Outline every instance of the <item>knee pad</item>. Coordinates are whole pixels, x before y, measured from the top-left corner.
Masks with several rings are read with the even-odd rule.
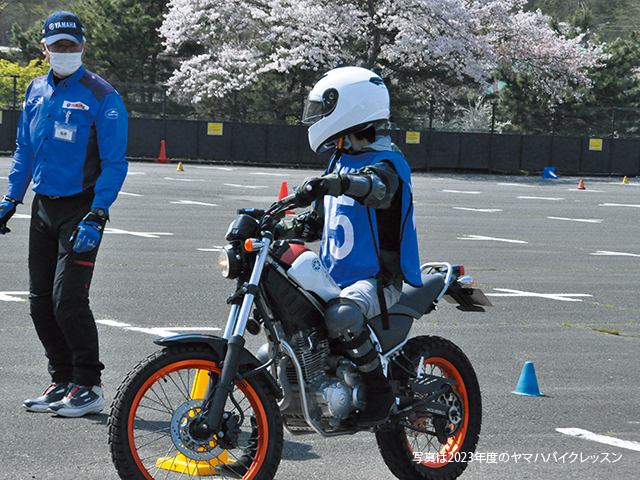
[[[367,372],[376,368],[379,364],[378,354],[369,337],[369,330],[365,325],[365,316],[354,301],[346,298],[336,298],[329,302],[325,311],[325,320],[330,337],[337,339],[341,342],[341,349],[346,357],[352,361],[361,372]]]
[[[348,341],[360,335],[364,328],[364,315],[356,302],[347,298],[338,297],[329,301],[325,313],[325,323],[329,332],[329,337],[339,339],[343,341]]]

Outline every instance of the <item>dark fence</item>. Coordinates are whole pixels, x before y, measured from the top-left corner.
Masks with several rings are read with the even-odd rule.
[[[557,174],[606,174],[636,176],[640,175],[640,139],[601,137],[589,138],[552,135],[530,135],[421,131],[389,130],[392,140],[402,149],[413,170],[440,170],[519,173],[524,172],[541,172],[546,167],[555,167]],[[130,118],[128,158],[154,160],[159,156],[161,141],[165,139],[166,155],[171,160],[211,161],[250,164],[321,167],[326,164],[327,158],[313,153],[307,144],[307,127],[297,126],[214,122],[187,120]],[[0,151],[13,151],[15,147],[15,134],[20,111],[3,111],[0,127]]]

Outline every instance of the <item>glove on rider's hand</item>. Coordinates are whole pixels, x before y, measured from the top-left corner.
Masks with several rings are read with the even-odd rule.
[[[21,202],[10,197],[5,196],[2,202],[0,202],[0,234],[4,235],[5,234],[11,231],[6,225],[9,219],[12,217],[16,210],[16,206]]]
[[[318,198],[324,196],[328,190],[328,186],[324,184],[324,180],[323,177],[312,177],[306,179],[301,185],[296,188],[295,192],[296,202],[301,208],[309,205]]]
[[[342,194],[342,178],[337,172],[320,177],[311,177],[305,180],[302,185],[297,187],[295,192],[297,204],[301,207],[307,206],[317,199],[327,194],[337,196]]]
[[[302,229],[300,233],[300,239],[309,242],[315,241],[322,238],[323,222],[319,218],[315,211],[308,211],[297,216],[297,220],[302,224]]]
[[[73,250],[78,253],[81,253],[93,250],[99,243],[107,218],[106,210],[94,208],[85,216],[71,236],[70,241],[74,243]]]

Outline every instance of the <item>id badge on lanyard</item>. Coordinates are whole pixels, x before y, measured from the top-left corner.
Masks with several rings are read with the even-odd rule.
[[[58,140],[74,143],[76,138],[77,126],[69,124],[69,119],[72,111],[68,111],[66,117],[66,122],[56,121],[54,125],[54,138]]]

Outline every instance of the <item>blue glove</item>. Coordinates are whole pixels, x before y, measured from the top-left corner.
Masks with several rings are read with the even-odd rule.
[[[85,216],[71,236],[70,241],[74,243],[73,250],[78,253],[88,252],[94,249],[99,243],[107,218],[106,210],[94,208]]]
[[[16,207],[20,202],[10,197],[5,196],[2,202],[0,202],[0,234],[4,235],[5,234],[11,231],[6,225],[8,221],[13,215],[15,213]]]

